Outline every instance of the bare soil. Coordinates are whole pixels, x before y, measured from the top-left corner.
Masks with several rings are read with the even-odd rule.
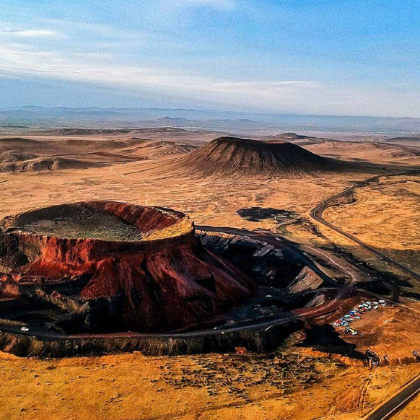
[[[33,232],[41,235],[54,236],[65,238],[89,238],[110,241],[139,241],[142,237],[137,228],[133,225],[128,224],[121,219],[104,211],[95,211],[85,208],[78,208],[73,210],[72,214],[67,214],[55,219],[47,218],[42,218],[32,221],[21,226],[22,230]]]
[[[395,392],[418,372],[418,364],[408,357],[419,339],[419,308],[403,301],[410,308],[397,307],[370,313],[356,325],[364,336],[342,337],[362,351],[370,346],[383,356],[387,352],[395,364],[371,370],[345,357],[291,346],[273,358],[256,361],[248,356],[220,355],[166,357],[146,357],[140,354],[54,360],[21,359],[1,353],[0,419],[26,418],[33,420],[49,417],[60,419],[180,419],[184,420],[235,419],[309,419],[320,418],[346,420],[358,418]],[[220,136],[221,134],[152,129],[135,132],[68,132],[32,133],[30,141],[4,141],[0,146],[9,153],[21,153],[23,158],[70,154],[79,160],[100,163],[97,167],[60,169],[53,171],[3,173],[0,178],[0,217],[47,205],[94,199],[111,199],[143,205],[156,205],[185,211],[198,224],[280,232],[299,244],[306,252],[313,253],[326,272],[343,282],[362,281],[368,277],[361,261],[376,269],[391,272],[399,279],[406,280],[403,276],[374,257],[325,228],[313,225],[308,218],[309,210],[322,200],[371,175],[371,171],[306,173],[295,176],[283,173],[243,173],[238,177],[220,176],[216,173],[204,176],[169,170],[174,159],[185,159],[186,153]],[[357,191],[355,203],[332,208],[325,212],[326,218],[371,244],[415,266],[418,255],[418,183],[413,177],[406,184],[402,177],[398,185],[381,181],[381,185]],[[408,150],[392,142],[393,149],[373,146],[368,139],[346,137],[348,141],[338,144],[298,138],[289,135],[285,140],[307,142],[301,146],[321,155],[337,159],[398,165],[419,165],[413,141]],[[284,223],[271,216],[247,221],[237,211],[254,207],[286,210],[291,214]],[[175,143],[178,156],[161,152],[152,144],[155,140]],[[416,418],[419,402],[418,397],[399,415],[401,419]],[[171,145],[164,145],[165,150],[174,149]],[[151,147],[145,147],[144,139],[148,140]]]

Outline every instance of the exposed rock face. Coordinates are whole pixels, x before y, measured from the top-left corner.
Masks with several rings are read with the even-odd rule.
[[[112,324],[112,329],[146,331],[160,331],[185,327],[211,320],[217,314],[251,295],[255,289],[254,283],[235,267],[206,250],[195,236],[193,223],[182,213],[155,207],[144,207],[115,202],[100,201],[54,206],[3,219],[0,240],[0,268],[3,273],[0,289],[3,295],[19,295],[33,293],[49,294],[64,299],[70,298],[99,310],[87,312],[83,327],[87,332],[99,325],[106,330],[104,323]],[[90,214],[98,215],[101,222],[96,232],[93,226],[88,226],[89,237],[84,234],[85,225],[81,219]],[[137,234],[132,237],[128,227],[135,228]],[[112,230],[112,240],[107,239],[107,230]],[[125,240],[115,239],[121,234]]]
[[[319,156],[291,143],[283,141],[266,142],[232,137],[221,137],[182,157],[177,164],[178,167],[183,168],[189,172],[205,175],[251,175],[301,174],[322,171],[339,170],[345,163]]]

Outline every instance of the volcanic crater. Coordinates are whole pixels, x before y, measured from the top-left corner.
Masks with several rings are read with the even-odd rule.
[[[257,352],[276,348],[292,332],[302,328],[304,319],[310,324],[325,312],[331,313],[331,301],[343,293],[333,280],[320,271],[316,264],[296,246],[281,238],[250,231],[204,226],[196,228],[191,220],[183,213],[165,208],[141,206],[112,201],[88,201],[47,207],[7,217],[0,221],[0,350],[24,356],[59,357],[74,355],[141,350],[146,354],[175,354],[231,350],[240,345]],[[342,308],[340,301],[333,310]]]
[[[251,296],[257,288],[254,282],[237,268],[204,248],[196,236],[193,222],[183,213],[159,207],[146,207],[110,201],[93,201],[53,206],[8,217],[2,220],[0,238],[0,270],[2,274],[0,285],[1,298],[35,300],[41,305],[46,304],[46,316],[51,305],[63,311],[54,324],[55,329],[75,333],[126,331],[155,332],[186,328],[207,321]]]

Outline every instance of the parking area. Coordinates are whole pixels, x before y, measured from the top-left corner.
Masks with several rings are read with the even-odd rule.
[[[369,366],[373,359],[373,365],[403,364],[420,362],[420,303],[406,299],[394,304],[384,300],[365,300],[355,306],[343,316],[332,323],[333,326],[343,340],[354,345],[356,350],[364,354]]]

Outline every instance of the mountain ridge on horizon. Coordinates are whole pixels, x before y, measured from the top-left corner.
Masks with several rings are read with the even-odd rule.
[[[225,110],[193,108],[189,107],[106,107],[102,107],[94,105],[90,106],[64,106],[60,105],[54,106],[35,105],[29,104],[31,105],[10,106],[6,107],[0,107],[0,112],[26,109],[43,110],[89,110],[112,111],[171,111],[178,112],[182,111],[187,112],[194,112],[214,114],[252,115],[258,116],[281,117],[310,117],[335,118],[364,119],[381,119],[404,120],[411,120],[420,121],[420,117],[400,117],[388,116],[366,115],[327,114],[314,114],[279,112],[280,113],[269,112]]]
[[[420,133],[420,118],[400,117],[352,116],[256,113],[239,111],[204,110],[189,108],[153,108],[145,107],[125,108],[75,107],[27,105],[14,107],[0,108],[0,126],[4,128],[18,126],[37,128],[44,127],[112,127],[119,128],[140,127],[154,127],[171,126],[190,129],[198,129],[230,131],[248,133],[255,131],[303,131],[326,132],[355,132],[367,134],[398,135],[415,135]]]

